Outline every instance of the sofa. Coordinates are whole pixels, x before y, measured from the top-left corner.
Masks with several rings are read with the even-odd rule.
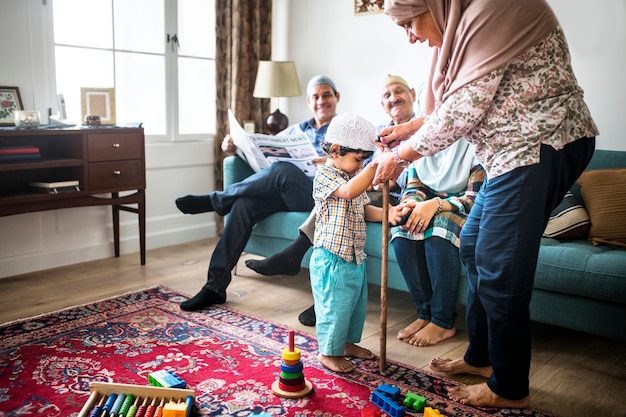
[[[593,244],[586,236],[570,239],[542,238],[530,308],[531,320],[610,338],[626,340],[626,245]],[[265,257],[274,254],[289,245],[297,236],[299,227],[309,214],[305,212],[280,212],[272,215],[255,226],[244,252]],[[368,222],[366,249],[367,256],[367,277],[370,284],[380,285],[381,267],[382,224]],[[587,170],[595,170],[626,167],[626,151],[596,150]],[[230,156],[224,159],[224,187],[244,179],[254,172],[239,156]],[[393,248],[389,245],[388,260],[388,287],[398,290],[408,291],[395,257]],[[467,287],[463,266],[459,264],[459,288],[457,301],[464,306]],[[618,222],[623,226],[626,221],[626,201],[622,199]],[[583,198],[580,185],[576,184],[571,189],[574,198],[582,204]],[[311,249],[302,261],[302,267],[308,267]],[[590,216],[590,227],[594,226],[594,216]]]

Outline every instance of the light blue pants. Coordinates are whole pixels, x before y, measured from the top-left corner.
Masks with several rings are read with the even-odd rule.
[[[310,261],[310,276],[312,291],[315,303],[316,323],[316,329],[319,351],[324,356],[344,356],[345,344],[360,342],[365,321],[367,306],[367,286],[365,262],[358,265],[354,262],[350,263],[323,248],[314,248]]]

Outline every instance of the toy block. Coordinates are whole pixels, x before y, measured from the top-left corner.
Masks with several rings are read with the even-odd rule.
[[[383,411],[392,417],[400,417],[404,416],[405,412],[404,407],[394,402],[392,398],[386,395],[382,391],[375,390],[372,394],[371,401]]]
[[[381,415],[382,415],[380,411],[372,409],[373,408],[366,408],[361,410],[361,417],[381,417]]]
[[[416,411],[421,411],[424,407],[426,403],[426,398],[410,392],[408,392],[405,396],[403,403],[405,407],[410,408]]]
[[[434,409],[430,407],[425,407],[424,410],[424,417],[442,417],[442,415],[439,411],[438,409]]]
[[[170,388],[186,388],[186,382],[179,377],[173,372],[168,370],[162,370],[153,372],[148,375],[148,380],[150,385],[159,387]]]
[[[395,401],[398,401],[400,396],[400,389],[397,387],[393,386],[389,384],[380,384],[375,390],[391,398]]]
[[[272,417],[271,414],[264,412],[260,412],[262,413],[257,413],[249,415],[249,417]]]
[[[171,401],[164,405],[162,412],[162,417],[186,417],[187,413],[187,404],[180,402],[178,403]]]

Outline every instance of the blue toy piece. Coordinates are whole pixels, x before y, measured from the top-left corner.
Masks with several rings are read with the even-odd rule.
[[[383,392],[376,390],[372,393],[371,401],[383,411],[392,417],[400,417],[404,416],[405,412],[405,408],[394,401],[392,397],[388,396]]]
[[[153,372],[148,375],[148,380],[150,385],[159,387],[172,388],[186,388],[186,382],[179,377],[171,371],[167,370],[162,370]]]
[[[252,414],[248,416],[250,417],[272,417],[271,414],[264,412],[260,412],[262,413]]]
[[[380,384],[375,390],[383,394],[388,397],[392,398],[394,401],[398,401],[400,397],[400,389],[397,387],[393,386],[389,384]]]
[[[403,403],[405,407],[410,408],[416,411],[420,411],[424,409],[426,402],[426,398],[410,392],[409,391],[406,395]]]

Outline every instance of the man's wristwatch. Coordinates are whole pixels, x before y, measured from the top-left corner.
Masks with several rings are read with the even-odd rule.
[[[410,162],[402,159],[399,156],[398,152],[399,146],[396,146],[393,150],[392,152],[394,160],[400,167],[405,168],[410,164]]]

